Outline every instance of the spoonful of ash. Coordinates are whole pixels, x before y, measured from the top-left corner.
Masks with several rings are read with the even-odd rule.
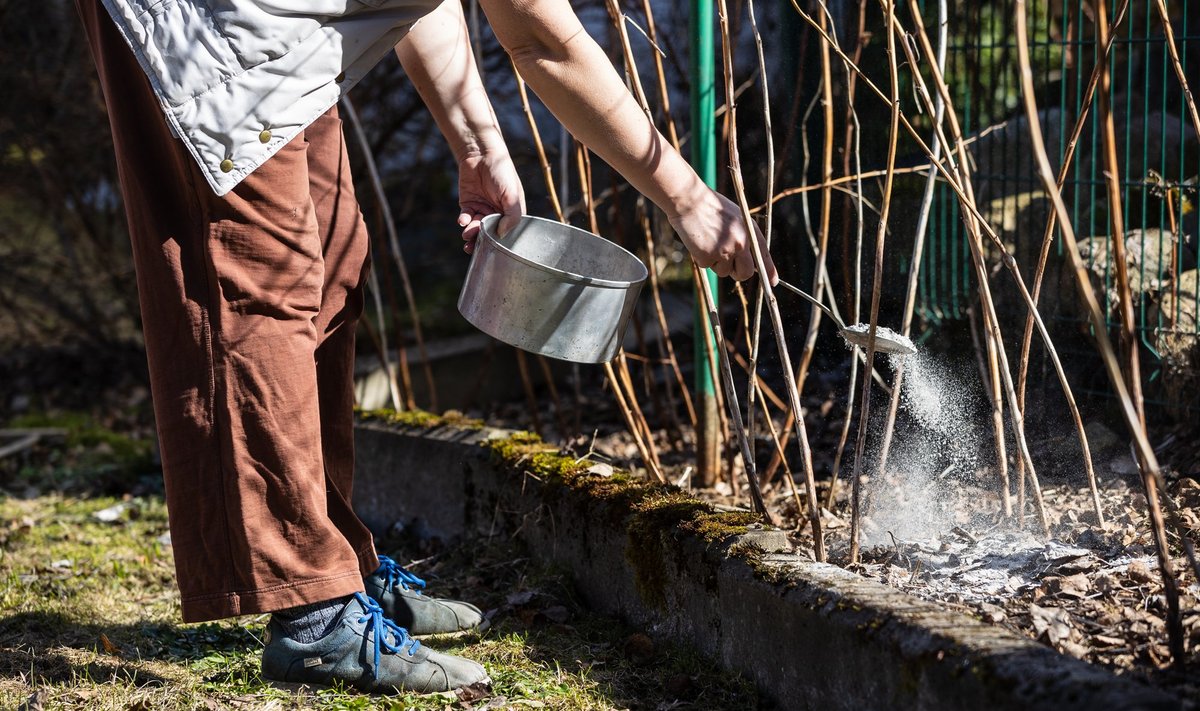
[[[864,322],[848,326],[830,309],[820,301],[806,292],[780,279],[778,284],[807,300],[822,310],[822,312],[832,320],[839,330],[840,334],[849,344],[861,347],[865,350],[868,346],[870,326]],[[876,325],[875,346],[877,352],[904,356],[916,354],[917,350],[911,339],[886,327]]]

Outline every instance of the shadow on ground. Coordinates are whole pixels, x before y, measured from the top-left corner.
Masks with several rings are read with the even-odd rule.
[[[24,678],[42,684],[64,684],[85,680],[101,683],[112,680],[127,682],[137,686],[167,683],[167,679],[146,669],[143,662],[150,660],[184,664],[220,655],[242,655],[258,646],[258,638],[249,628],[217,625],[174,625],[162,623],[125,624],[81,623],[62,613],[38,611],[18,613],[0,620],[0,649],[6,652],[0,656],[0,678]],[[93,653],[73,659],[70,650]]]

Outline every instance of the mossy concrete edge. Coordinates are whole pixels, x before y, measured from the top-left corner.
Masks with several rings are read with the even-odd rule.
[[[1164,692],[1064,655],[1003,629],[786,550],[786,535],[766,529],[744,512],[720,512],[676,489],[637,481],[620,472],[607,477],[589,471],[591,464],[564,456],[532,435],[483,427],[464,428],[441,422],[431,429],[374,419],[356,427],[357,458],[354,503],[362,518],[377,532],[399,524],[427,537],[520,536],[538,559],[570,570],[582,597],[596,610],[620,616],[656,636],[686,643],[750,678],[783,708],[844,709],[903,708],[940,709],[1178,709],[1182,702]]]

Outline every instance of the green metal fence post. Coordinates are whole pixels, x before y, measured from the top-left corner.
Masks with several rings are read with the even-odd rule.
[[[691,163],[700,176],[711,188],[716,185],[715,91],[712,0],[692,0],[689,23],[690,37],[690,73]],[[697,434],[697,472],[694,483],[701,486],[711,486],[715,481],[720,463],[720,437],[715,388],[715,374],[711,369],[707,354],[710,347],[716,353],[716,346],[711,328],[707,328],[701,300],[697,294],[694,322],[694,346],[695,390],[700,430]],[[711,291],[713,299],[717,304],[717,276],[709,269],[702,269],[703,286]]]

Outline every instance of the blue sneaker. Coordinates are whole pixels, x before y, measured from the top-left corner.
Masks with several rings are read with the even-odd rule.
[[[482,612],[476,606],[460,601],[439,599],[425,595],[420,591],[426,586],[425,581],[405,569],[389,557],[380,555],[380,568],[364,579],[367,594],[381,606],[386,616],[415,635],[425,635],[459,633],[478,628],[483,620]]]
[[[332,630],[316,642],[301,643],[288,638],[274,619],[268,624],[262,662],[263,675],[272,681],[328,685],[338,682],[368,692],[410,691],[420,693],[444,692],[490,681],[481,664],[463,658],[432,651],[408,635],[407,631],[388,619],[379,605],[361,593],[355,593],[341,613]]]

